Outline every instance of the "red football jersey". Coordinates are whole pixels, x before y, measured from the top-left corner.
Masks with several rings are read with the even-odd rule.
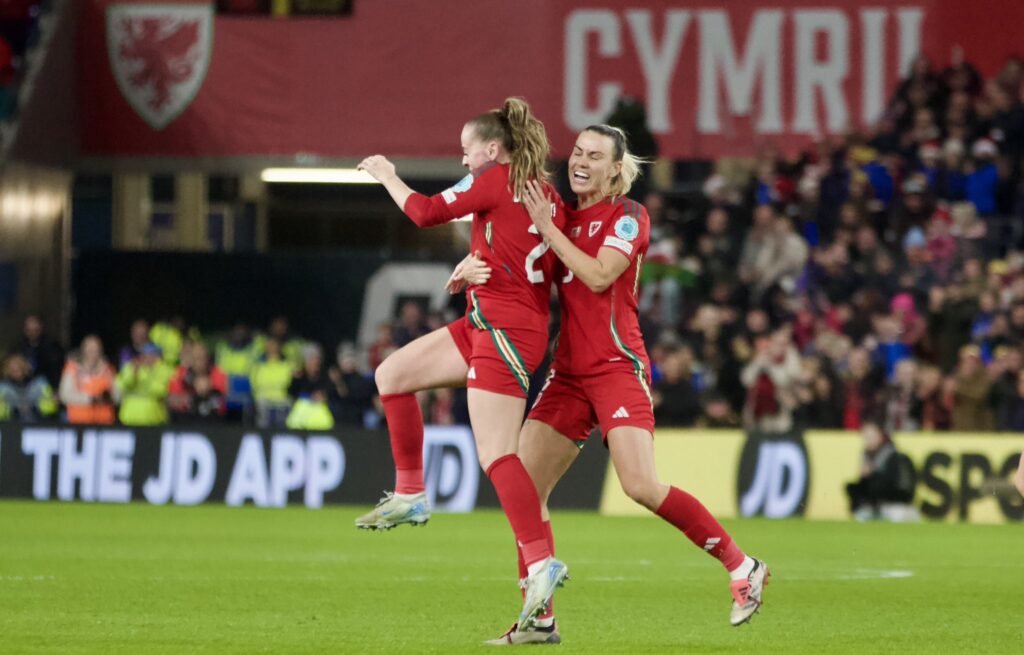
[[[492,164],[468,175],[449,189],[428,199],[416,193],[406,204],[405,211],[419,226],[438,224],[473,213],[471,252],[479,252],[492,271],[490,279],[485,285],[472,286],[467,289],[467,316],[476,327],[510,328],[517,327],[547,331],[550,291],[556,259],[532,222],[526,209],[512,194],[509,180],[510,166],[506,164]],[[565,223],[564,206],[557,193],[547,184],[552,200],[552,215],[555,223],[561,230]]]
[[[629,265],[613,284],[602,293],[596,295],[568,271],[558,282],[562,319],[553,368],[560,373],[588,375],[628,366],[646,379],[649,375],[649,362],[643,341],[638,319],[638,297],[640,273],[649,244],[650,222],[645,207],[625,197],[614,200],[607,199],[582,211],[567,207],[566,234],[576,246],[589,256],[596,257],[602,247],[614,248],[630,259]]]

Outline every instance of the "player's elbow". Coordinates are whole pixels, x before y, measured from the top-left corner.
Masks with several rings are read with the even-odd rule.
[[[600,272],[594,274],[587,277],[584,281],[585,284],[593,293],[600,294],[607,290],[614,282],[615,278]]]
[[[404,213],[419,227],[428,227],[443,222],[439,213],[427,197],[417,193],[412,193],[402,207]]]

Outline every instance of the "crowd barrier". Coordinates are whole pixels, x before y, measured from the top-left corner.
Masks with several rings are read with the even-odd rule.
[[[782,436],[748,435],[738,430],[658,430],[656,440],[658,473],[663,482],[675,484],[700,498],[716,516],[727,518],[757,516],[774,518],[803,517],[811,519],[841,520],[850,517],[845,486],[860,476],[862,464],[862,442],[857,432],[817,431]],[[914,464],[917,482],[914,504],[924,519],[988,523],[1024,520],[1024,500],[1006,482],[1016,469],[1024,441],[1024,434],[907,433],[894,435],[894,443]],[[606,477],[600,511],[610,515],[638,515],[647,512],[624,495],[611,469]]]
[[[373,504],[393,483],[393,464],[385,432],[352,429],[323,434],[248,430],[236,427],[152,428],[48,426],[0,423],[0,497],[44,500],[191,505],[208,502],[278,508],[292,503],[316,509],[326,504]],[[698,496],[716,516],[727,518],[755,516],[839,520],[849,518],[845,485],[860,476],[862,442],[856,433],[816,431],[781,436],[749,435],[737,430],[659,430],[656,437],[658,476]],[[1024,520],[1024,501],[1006,482],[1016,469],[1024,435],[948,434],[897,434],[896,444],[913,462],[918,483],[914,504],[925,519],[989,523]],[[439,512],[467,512],[477,507],[498,507],[498,498],[478,467],[472,434],[468,428],[428,426],[425,432],[424,462],[428,496]],[[623,495],[606,450],[595,435],[551,498],[552,507],[599,510],[607,515],[639,515],[647,512]]]
[[[386,432],[353,429],[324,434],[249,430],[237,427],[174,427],[153,428],[48,426],[0,423],[0,498],[122,503],[140,501],[156,504],[191,505],[208,502],[276,508],[295,503],[315,509],[326,504],[372,504],[393,485],[394,469]],[[424,470],[430,502],[438,511],[467,512],[478,506],[498,507],[498,499],[478,466],[472,434],[468,428],[430,426],[425,431]],[[598,509],[607,456],[599,447],[582,456],[552,499],[553,507]]]

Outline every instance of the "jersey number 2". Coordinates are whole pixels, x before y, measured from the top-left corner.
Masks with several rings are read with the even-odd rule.
[[[535,262],[542,257],[549,249],[549,244],[545,242],[541,242],[528,253],[525,263],[525,267],[528,280],[532,283],[543,283],[545,278],[543,270],[534,270]],[[536,229],[534,226],[532,229]]]
[[[545,242],[541,242],[528,253],[525,264],[525,267],[528,280],[532,283],[540,283],[544,282],[544,274],[542,270],[535,270],[534,266],[537,260],[541,258],[550,248],[549,244]],[[566,283],[571,282],[574,276],[570,269],[561,282]],[[528,230],[531,234],[535,234],[539,235],[539,231],[534,224]]]

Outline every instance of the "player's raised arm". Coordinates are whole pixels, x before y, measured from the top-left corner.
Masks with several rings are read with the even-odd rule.
[[[382,155],[374,155],[364,159],[357,167],[358,170],[364,171],[383,185],[398,206],[403,209],[409,197],[416,193],[398,177],[394,164]]]
[[[532,220],[545,240],[549,243],[552,250],[572,273],[593,292],[600,293],[609,287],[629,267],[630,259],[622,251],[608,247],[602,247],[596,257],[591,257],[575,246],[572,242],[554,223],[552,219],[551,202],[539,184],[532,180],[526,183],[523,200]]]

